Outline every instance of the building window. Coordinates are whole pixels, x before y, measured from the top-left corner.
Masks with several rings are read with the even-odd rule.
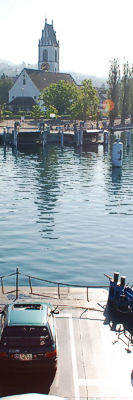
[[[27,84],[26,83],[26,80],[24,78],[23,80],[23,85]]]
[[[48,51],[45,49],[43,52],[43,61],[47,62],[48,60]]]
[[[57,51],[55,49],[55,62],[57,62]]]

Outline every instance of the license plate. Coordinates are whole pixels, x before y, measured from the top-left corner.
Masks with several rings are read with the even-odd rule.
[[[18,355],[16,355],[18,356],[14,358],[18,358],[20,359],[18,360],[25,361],[31,361],[32,359],[32,354],[19,354],[19,358]]]

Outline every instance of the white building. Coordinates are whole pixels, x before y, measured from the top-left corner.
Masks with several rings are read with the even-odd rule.
[[[11,110],[14,111],[19,111],[23,110],[30,111],[32,108],[32,106],[37,104],[41,105],[42,101],[40,102],[38,99],[40,94],[43,89],[47,88],[50,84],[59,82],[61,80],[65,81],[69,81],[71,83],[75,83],[75,82],[71,75],[66,73],[48,72],[41,70],[32,69],[24,68],[16,79],[12,87],[9,92],[9,105]]]
[[[9,92],[9,105],[11,110],[16,112],[23,110],[30,111],[32,108],[32,106],[37,104],[42,105],[38,99],[41,91],[46,88],[51,84],[56,83],[61,80],[68,81],[72,83],[76,83],[70,74],[63,73],[59,73],[59,43],[56,39],[56,33],[53,28],[53,20],[52,25],[48,24],[45,18],[45,26],[42,32],[42,36],[38,46],[39,51],[38,56],[38,69],[32,69],[24,68],[14,82],[12,87]]]
[[[56,33],[53,28],[53,20],[51,25],[47,23],[47,19],[45,19],[45,24],[44,28],[42,32],[41,40],[39,40],[38,49],[38,69],[41,69],[52,72],[59,72],[59,40],[57,43],[56,34]]]

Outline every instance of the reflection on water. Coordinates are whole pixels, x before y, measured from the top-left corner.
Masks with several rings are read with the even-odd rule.
[[[28,149],[13,150],[0,148],[0,165],[1,169],[0,180],[0,248],[0,260],[1,274],[13,272],[19,264],[22,272],[52,280],[82,284],[107,284],[104,275],[104,271],[112,275],[115,269],[128,276],[129,280],[132,280],[132,250],[133,232],[132,228],[133,210],[133,135],[131,135],[130,151],[127,150],[127,142],[125,132],[120,134],[124,147],[123,168],[112,168],[111,158],[112,144],[117,135],[110,135],[108,147],[98,146],[90,146],[83,149],[51,146]]]
[[[122,176],[122,167],[113,167],[112,170],[112,183],[114,183],[114,186],[119,189]]]

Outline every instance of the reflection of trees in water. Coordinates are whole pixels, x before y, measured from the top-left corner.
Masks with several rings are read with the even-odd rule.
[[[55,224],[54,220],[55,208],[56,200],[59,195],[58,172],[58,150],[55,146],[50,146],[42,151],[39,159],[38,168],[37,166],[38,171],[36,191],[36,198],[35,205],[36,203],[39,211],[37,224],[40,224],[40,230],[43,236],[47,238],[51,238],[51,234],[53,234]],[[54,239],[53,235],[51,239]]]
[[[55,205],[57,198],[59,194],[58,173],[58,154],[59,152],[57,146],[49,146],[44,148],[44,150],[41,146],[35,147],[36,146],[24,147],[19,148],[19,158],[18,156],[18,152],[14,152],[14,158],[15,162],[23,172],[24,183],[21,183],[20,192],[23,185],[28,185],[28,190],[33,192],[33,202],[37,205],[38,211],[38,218],[36,223],[40,224],[40,231],[43,236],[50,238],[53,233],[55,224],[54,219],[55,209]],[[54,239],[53,235],[51,239]]]

